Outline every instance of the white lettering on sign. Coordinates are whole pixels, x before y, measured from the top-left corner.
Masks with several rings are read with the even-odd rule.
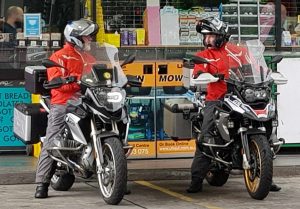
[[[13,86],[13,81],[0,81],[0,86]]]

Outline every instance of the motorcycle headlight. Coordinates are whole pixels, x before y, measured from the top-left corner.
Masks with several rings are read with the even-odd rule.
[[[122,101],[123,97],[124,96],[120,93],[122,92],[108,92],[107,95],[107,101],[111,103],[120,103]]]
[[[267,100],[268,98],[268,93],[266,89],[254,89],[249,88],[245,89],[242,93],[242,95],[246,102],[254,102],[260,100]]]
[[[100,106],[105,108],[107,111],[114,112],[118,110],[124,106],[125,100],[126,95],[125,90],[122,90],[118,88],[98,88],[93,90],[93,92]]]
[[[262,90],[255,90],[254,93],[257,100],[265,100],[267,97],[267,91],[264,89],[260,89]]]

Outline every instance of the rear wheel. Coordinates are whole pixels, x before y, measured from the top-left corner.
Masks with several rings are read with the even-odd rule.
[[[272,154],[267,138],[263,135],[251,135],[249,142],[250,160],[249,165],[250,163],[250,169],[244,171],[244,178],[247,189],[250,196],[255,199],[261,200],[265,198],[269,193],[272,181],[273,171],[273,167]]]
[[[125,193],[127,181],[127,164],[125,155],[123,147],[121,142],[118,138],[114,137],[109,138],[105,139],[102,145],[104,162],[101,168],[97,168],[97,173],[98,181],[101,193],[105,202],[112,205],[117,205],[123,198]]]
[[[227,181],[229,177],[229,173],[227,171],[226,173],[224,169],[221,170],[209,171],[206,176],[206,179],[208,183],[212,186],[223,186]]]

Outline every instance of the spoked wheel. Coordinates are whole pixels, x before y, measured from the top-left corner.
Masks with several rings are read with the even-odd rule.
[[[273,167],[272,155],[270,147],[266,137],[263,135],[252,135],[249,140],[250,162],[250,169],[244,171],[244,178],[247,189],[250,196],[255,199],[261,200],[265,198],[268,194],[272,183]]]
[[[111,137],[104,140],[103,147],[103,153],[104,163],[101,168],[97,168],[97,175],[99,186],[105,202],[112,205],[116,205],[122,200],[125,193],[127,181],[127,166],[125,154],[122,145],[121,141],[117,138]]]

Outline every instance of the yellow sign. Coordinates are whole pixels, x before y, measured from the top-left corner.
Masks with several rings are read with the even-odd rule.
[[[195,140],[193,139],[191,140],[170,140],[158,141],[157,144],[157,154],[170,154],[174,156],[175,156],[177,153],[179,158],[182,155],[189,154],[193,155],[195,151],[196,147],[195,146]]]
[[[300,15],[298,15],[298,19],[297,23],[300,23]]]
[[[183,77],[182,72],[183,67],[182,66],[182,61],[170,61],[162,62],[164,61],[159,62],[143,61],[138,61],[131,64],[129,64],[123,67],[123,71],[127,74],[132,75],[136,75],[138,78],[142,83],[142,87],[166,86],[181,86],[183,85],[182,80]]]
[[[155,147],[155,143],[154,141],[148,142],[150,141],[142,141],[138,142],[127,142],[134,147],[131,153],[130,158],[152,158],[156,156]]]

